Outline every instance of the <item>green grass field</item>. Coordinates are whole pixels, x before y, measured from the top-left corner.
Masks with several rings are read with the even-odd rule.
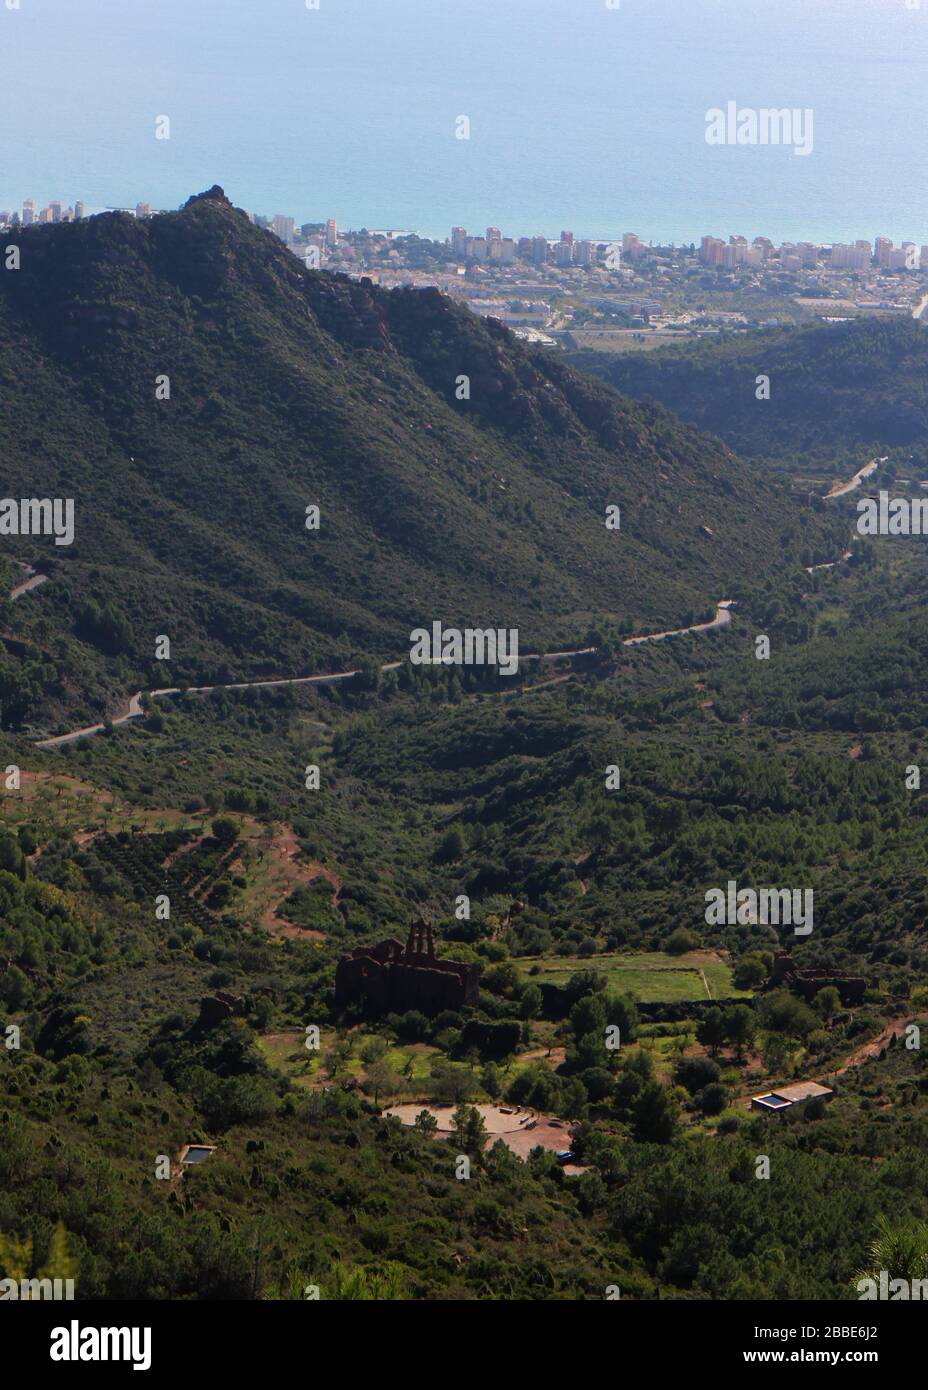
[[[734,988],[730,967],[713,952],[697,951],[674,957],[659,952],[599,955],[586,960],[553,956],[535,958],[521,966],[536,982],[563,985],[578,969],[590,967],[607,975],[607,988],[612,992],[626,994],[644,1003],[690,1001],[747,997],[751,993]]]

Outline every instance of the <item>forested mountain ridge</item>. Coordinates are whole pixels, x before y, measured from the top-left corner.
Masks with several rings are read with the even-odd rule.
[[[820,556],[834,544],[831,526],[728,452],[658,409],[634,405],[432,291],[393,291],[305,269],[274,237],[255,228],[215,188],[176,212],[141,221],[117,214],[18,232],[21,268],[0,275],[0,442],[11,496],[74,497],[76,538],[69,548],[41,538],[3,539],[4,552],[55,569],[41,606],[56,640],[56,685],[69,694],[163,683],[165,670],[152,660],[155,635],[170,634],[174,680],[196,682],[337,668],[353,658],[401,655],[411,627],[429,620],[519,627],[523,647],[580,640],[600,613],[654,626],[709,608],[745,572],[765,574],[804,554]],[[605,507],[621,506],[621,533],[606,530]],[[319,531],[304,526],[309,505],[321,508]],[[470,400],[457,400],[456,383],[470,378]]]
[[[1,1234],[39,1270],[68,1255],[80,1298],[299,1299],[312,1281],[327,1299],[596,1299],[617,1283],[624,1299],[849,1297],[884,1212],[907,1229],[927,1216],[925,1054],[904,1049],[833,1078],[836,1095],[772,1120],[747,1109],[760,1089],[838,1072],[864,1045],[928,1005],[923,795],[905,780],[925,733],[922,557],[887,540],[856,545],[853,563],[805,572],[844,547],[850,513],[813,508],[660,408],[634,405],[432,292],[393,291],[304,270],[272,236],[257,231],[215,191],[149,223],[116,216],[22,234],[23,279],[0,275],[0,365],[11,494],[76,497],[76,544],[3,538],[0,575],[8,591],[22,576],[4,557],[37,562],[51,577],[5,612],[0,698],[0,1022],[21,1044],[6,1051],[0,1134]],[[385,1012],[333,989],[344,951],[404,934],[421,914],[436,925],[439,955],[480,968],[477,997],[438,1011]],[[523,625],[523,644],[594,640],[598,649],[498,679],[451,666],[373,665],[402,652],[411,625],[433,617]],[[153,700],[132,726],[48,751],[33,742],[48,719],[71,723],[140,687],[312,670],[364,658],[362,678],[335,684],[226,689]],[[705,893],[731,881],[815,891],[815,934],[709,920]],[[864,996],[848,1007],[834,988],[810,1002],[769,981],[778,946],[804,967],[864,977]],[[551,1122],[556,1149],[491,1147],[475,1105]],[[725,594],[738,600],[732,624],[662,642],[621,645],[627,625],[675,626]],[[753,1166],[761,1150],[788,1179],[770,1202]],[[450,1144],[429,1131],[424,1108],[456,1109]],[[170,663],[151,660],[155,634],[173,637]],[[622,530],[607,533],[602,510],[621,504]],[[420,1117],[406,1126],[384,1109],[402,1102]],[[307,503],[321,506],[321,531],[303,529]],[[755,660],[759,632],[772,640],[770,661]],[[184,1163],[188,1144],[206,1148],[204,1163]],[[155,400],[157,377],[170,376],[170,400]],[[603,1047],[616,1022],[622,1048]]]
[[[838,323],[725,336],[648,352],[621,354],[589,352],[571,353],[568,360],[637,400],[655,400],[698,427],[713,432],[743,456],[777,464],[792,472],[829,464],[840,466],[894,448],[913,448],[924,458],[923,442],[928,424],[928,337],[921,324],[907,317],[873,317]],[[769,400],[757,400],[757,377],[769,377]]]

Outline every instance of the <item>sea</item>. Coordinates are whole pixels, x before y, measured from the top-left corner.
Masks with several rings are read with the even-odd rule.
[[[928,244],[928,185],[922,167],[928,64],[928,0],[17,0],[0,0],[0,210],[81,199],[89,210],[147,202],[163,210],[218,182],[236,205],[267,216],[292,215],[298,224],[335,218],[340,227],[403,230],[445,238],[454,224],[480,234],[491,225],[505,234],[612,238],[631,230],[647,241],[690,244],[705,234],[832,242],[884,236]],[[728,105],[812,112],[813,137],[808,155],[782,145],[708,145],[706,112]],[[155,138],[158,119],[168,116],[170,139]]]

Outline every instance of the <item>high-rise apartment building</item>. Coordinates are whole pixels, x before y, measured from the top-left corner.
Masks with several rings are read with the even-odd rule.
[[[832,268],[859,271],[870,268],[873,249],[869,241],[858,239],[853,245],[838,243],[832,245],[829,263]]]
[[[918,265],[917,251],[914,243],[906,242],[901,247],[892,250],[889,257],[888,268],[894,270],[916,269]]]
[[[721,265],[722,253],[725,244],[721,239],[706,235],[701,240],[700,257],[706,265],[711,266]]]

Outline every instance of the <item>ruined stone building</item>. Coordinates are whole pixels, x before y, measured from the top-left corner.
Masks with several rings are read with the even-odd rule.
[[[480,965],[436,958],[431,924],[420,918],[410,929],[405,947],[398,939],[387,939],[375,945],[358,946],[338,960],[335,981],[335,999],[338,1007],[362,1001],[377,1011],[402,1013],[412,1009],[430,1014],[477,1003]]]
[[[823,969],[798,967],[785,951],[776,951],[769,984],[773,986],[785,986],[795,991],[808,1001],[812,1000],[819,991],[830,986],[836,988],[845,1006],[861,1002],[866,988],[866,980],[862,977],[846,975]]]
[[[220,990],[213,995],[203,996],[200,1002],[200,1012],[196,1027],[201,1031],[211,1030],[230,1017],[245,1015],[245,1001],[239,996]]]

